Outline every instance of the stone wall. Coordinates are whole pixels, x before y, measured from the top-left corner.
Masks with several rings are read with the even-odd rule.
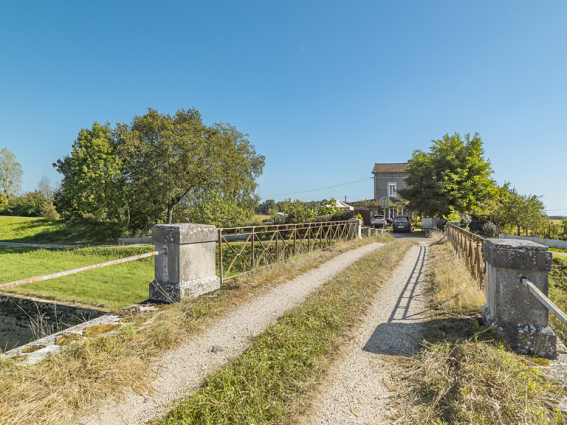
[[[104,311],[48,301],[7,295],[0,295],[0,352],[2,352],[27,343],[39,337],[56,332],[103,315]]]

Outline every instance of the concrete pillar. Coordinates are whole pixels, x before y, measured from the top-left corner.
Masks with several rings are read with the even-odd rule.
[[[460,222],[447,222],[446,225],[446,235],[448,242],[450,239],[449,228],[449,224],[451,224],[455,226],[460,228],[461,226]]]
[[[487,263],[487,277],[486,292],[487,304],[482,307],[482,314],[485,324],[493,325],[501,337],[509,342],[513,350],[522,354],[536,354],[542,357],[552,358],[556,357],[556,336],[548,325],[548,311],[521,283],[521,278],[526,277],[547,296],[548,292],[548,274],[552,266],[552,255],[545,246],[530,241],[506,239],[507,240],[491,239],[484,241],[483,250],[484,257]]]
[[[220,288],[220,278],[216,276],[216,243],[218,236],[216,226],[189,223],[187,224],[162,224],[154,226],[152,230],[152,238],[157,250],[167,246],[168,251],[166,255],[157,256],[155,260],[155,280],[150,284],[149,299],[167,302],[175,302],[186,296],[195,297]]]
[[[362,238],[361,234],[362,224],[362,220],[354,218],[352,218],[348,220],[350,221],[348,222],[356,221],[356,225],[351,228],[349,228],[349,231],[348,240],[358,239]]]

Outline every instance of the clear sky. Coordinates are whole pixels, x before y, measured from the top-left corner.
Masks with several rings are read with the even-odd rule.
[[[311,200],[334,197],[349,201],[373,198],[371,171],[375,162],[406,162],[415,149],[428,150],[431,140],[456,132],[480,133],[498,183],[511,182],[521,193],[542,195],[549,214],[567,214],[567,2],[563,1],[306,1],[52,1],[0,2],[0,146],[13,152],[23,167],[23,190],[33,190],[44,174],[56,182],[60,178],[51,164],[69,152],[79,130],[95,122],[127,122],[150,107],[164,113],[194,107],[200,111],[206,124],[229,122],[245,133],[267,161],[258,191],[263,198]],[[359,182],[315,192],[297,193],[355,181]]]

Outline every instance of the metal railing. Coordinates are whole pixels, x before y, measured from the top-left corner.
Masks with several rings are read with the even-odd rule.
[[[353,239],[356,232],[357,221],[347,221],[319,222],[310,222],[295,224],[272,225],[225,228],[218,229],[218,270],[221,282],[239,275],[286,259],[293,255],[303,252],[326,249],[334,245],[337,241]]]
[[[485,239],[473,233],[451,224],[447,224],[449,239],[453,247],[459,256],[464,259],[471,273],[478,281],[481,288],[485,288],[486,274],[486,262],[484,259],[482,252]]]
[[[551,312],[562,322],[567,326],[567,315],[561,310],[540,290],[528,279],[522,276],[521,282],[529,291],[531,293]]]
[[[20,280],[6,283],[0,285],[0,291],[22,285],[51,279],[73,274],[96,269],[112,265],[133,261],[168,253],[167,252],[167,248],[162,248],[160,250],[115,260],[105,262],[83,267],[35,277]]]

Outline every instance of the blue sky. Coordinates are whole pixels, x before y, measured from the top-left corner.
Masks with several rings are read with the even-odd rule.
[[[200,111],[206,124],[228,122],[247,134],[259,153],[267,157],[258,193],[264,198],[309,200],[335,197],[349,201],[373,197],[371,171],[375,162],[405,162],[416,149],[428,150],[431,141],[449,133],[480,133],[498,182],[510,181],[522,194],[541,194],[550,214],[567,214],[567,137],[567,2],[467,1],[266,1],[155,2],[123,1],[54,1],[0,2],[0,148],[7,147],[24,167],[23,190],[33,190],[43,175],[60,180],[51,163],[67,154],[80,129],[97,122],[127,122],[150,107],[164,113],[194,107]],[[297,193],[352,182],[356,183],[313,192]]]

